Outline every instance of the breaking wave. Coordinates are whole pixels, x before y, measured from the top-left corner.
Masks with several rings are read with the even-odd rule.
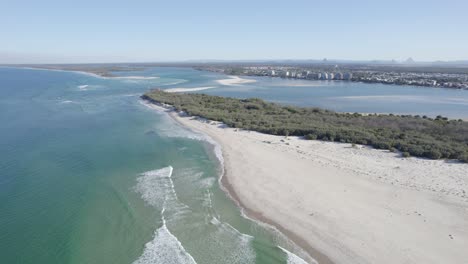
[[[162,215],[163,225],[155,232],[154,239],[146,244],[143,254],[135,261],[134,260],[133,264],[158,264],[162,263],[169,264],[196,264],[196,262],[192,256],[186,251],[179,240],[169,230],[166,225],[166,222],[164,216],[164,208],[161,213]]]
[[[280,246],[278,246],[283,252],[287,254],[287,264],[308,264],[308,262],[289,251],[285,249]],[[318,262],[314,262],[314,264],[318,264]]]
[[[186,138],[201,141],[207,142],[214,147],[214,153],[217,159],[220,163],[220,167],[222,171],[219,180],[219,182],[224,174],[224,161],[222,153],[222,148],[217,142],[207,135],[199,133],[180,125],[174,120],[169,117],[163,121],[168,123],[158,127],[158,130],[165,136],[169,137],[182,138]],[[164,111],[159,107],[154,107],[154,105],[141,100],[140,101],[141,104],[160,113]],[[177,126],[178,129],[174,129],[174,126]],[[164,129],[159,128],[164,126]]]
[[[212,241],[224,241],[230,250],[222,253],[223,258],[217,259],[218,254],[210,256],[215,263],[238,263],[253,263],[256,254],[251,244],[253,237],[239,231],[228,223],[222,220],[213,207],[212,194],[209,189],[216,180],[215,178],[205,178],[193,171],[189,170],[184,173],[184,182],[189,182],[205,190],[203,194],[194,199],[201,200],[206,213],[203,217],[208,225],[216,228],[207,233],[208,237],[202,242],[208,246],[217,247]],[[158,128],[158,132],[167,137],[185,138],[202,141],[206,142],[213,146],[214,153],[220,164],[221,173],[218,179],[219,183],[224,175],[224,163],[221,146],[217,142],[207,135],[192,130],[180,125],[173,119],[164,114],[163,125],[159,124]],[[274,226],[253,219],[246,215],[242,207],[240,207],[241,215],[245,218],[255,223],[260,227],[273,232],[277,237],[277,242],[281,245],[292,249],[299,254],[299,256],[292,253],[277,244],[284,252],[287,256],[288,263],[300,263],[316,263],[312,257],[306,252],[289,239]],[[231,196],[228,190],[220,182],[219,187],[229,196]],[[142,102],[142,104],[154,109],[161,113],[164,112],[158,108],[154,108],[149,104]],[[173,128],[177,125],[177,129]],[[219,250],[225,250],[220,248]]]
[[[173,169],[172,165],[161,169],[149,171],[142,174],[137,179],[137,184],[136,189],[141,195],[144,201],[148,204],[163,211],[172,210],[176,211],[179,213],[184,213],[189,211],[189,207],[181,202],[179,200],[177,196],[172,178]]]
[[[145,202],[150,205],[157,208],[161,208],[162,226],[155,231],[154,239],[146,244],[142,255],[133,263],[136,264],[164,263],[173,264],[188,264],[197,263],[194,259],[184,248],[175,235],[171,233],[166,224],[166,212],[170,212],[173,220],[176,215],[182,215],[189,212],[189,207],[180,202],[177,196],[172,178],[173,169],[171,165],[164,168],[143,173],[137,180],[136,190],[141,194]]]

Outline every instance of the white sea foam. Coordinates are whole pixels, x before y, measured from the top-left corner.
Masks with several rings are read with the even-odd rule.
[[[185,127],[181,126],[175,121],[171,118],[168,118],[166,121],[171,123],[165,126],[165,129],[159,130],[164,135],[168,137],[174,137],[187,138],[196,140],[203,141],[210,143],[214,148],[214,153],[216,157],[220,163],[221,172],[221,176],[219,179],[220,182],[224,173],[224,162],[221,145],[214,140],[206,134],[199,133]],[[140,102],[141,104],[157,111],[158,112],[162,112],[163,108],[150,103],[146,102],[142,100]],[[174,126],[178,126],[178,129],[173,129]]]
[[[164,216],[164,207],[161,214],[162,215],[163,225],[155,232],[154,239],[146,244],[143,253],[133,264],[179,264],[196,264],[196,262],[192,256],[188,253],[177,238],[177,237],[173,235],[167,227],[166,222]]]
[[[73,101],[69,100],[63,100],[65,101],[61,101],[60,104],[66,104],[73,103]]]
[[[93,89],[104,87],[101,85],[90,85],[87,84],[83,85],[78,85],[77,87],[79,91],[84,91],[95,90]]]
[[[211,199],[212,195],[212,194],[210,190],[208,188],[204,193],[203,204],[202,202],[203,206],[204,206],[210,209],[210,210],[213,209],[212,198]]]
[[[137,180],[136,190],[141,194],[144,201],[155,208],[169,210],[175,213],[173,216],[183,214],[189,212],[189,207],[181,202],[179,202],[172,178],[173,167],[169,166],[164,168],[143,173]]]
[[[312,257],[303,249],[297,245],[285,235],[274,226],[270,224],[254,219],[245,214],[245,212],[244,208],[240,207],[242,217],[251,221],[271,232],[275,233],[277,237],[277,241],[281,244],[285,244],[294,249],[295,252],[300,255],[304,258],[309,259],[310,263],[317,264],[319,263]],[[278,247],[287,253],[288,252],[292,254],[302,260],[306,263],[308,263],[308,262],[294,254],[286,250],[282,247],[278,245]],[[289,253],[288,255],[288,259],[290,257]],[[290,263],[294,263],[296,262],[287,262]],[[301,263],[302,262],[298,262],[296,263]]]
[[[188,207],[179,201],[175,189],[172,179],[173,167],[169,166],[164,168],[143,173],[137,180],[136,190],[141,194],[143,199],[149,204],[153,206],[161,209],[161,214],[163,225],[155,231],[154,239],[146,244],[142,255],[133,263],[138,264],[166,263],[171,264],[188,264],[197,263],[194,259],[184,248],[176,236],[171,233],[166,224],[166,212],[170,212],[172,220],[176,219],[175,216],[183,214],[187,212]]]
[[[240,232],[229,224],[220,220],[217,217],[213,216],[208,220],[210,224],[216,227],[216,231],[212,232],[205,243],[207,247],[218,247],[218,241],[223,241],[223,247],[218,248],[218,254],[210,256],[211,263],[255,263],[255,251],[251,244],[253,237],[249,235]]]
[[[143,173],[137,180],[137,191],[141,194],[144,201],[153,206],[162,208],[163,202],[165,201],[167,194],[167,189],[170,188],[170,177],[172,176],[173,168],[170,166],[168,167]]]
[[[181,137],[209,142],[214,148],[214,152],[221,165],[221,174],[218,180],[220,183],[220,187],[234,202],[235,200],[221,182],[222,178],[224,175],[224,162],[221,145],[207,135],[195,132],[184,127],[180,126],[181,129],[173,129],[168,126],[166,137]],[[289,239],[275,227],[269,224],[253,219],[246,215],[244,209],[240,206],[241,215],[245,218],[267,229],[276,233],[279,241],[283,244],[286,244],[295,249],[293,250],[305,258],[311,261],[311,263],[317,263],[309,254]],[[240,232],[228,224],[230,227],[226,228],[226,225],[222,223],[219,219],[213,216],[208,221],[214,225],[221,226],[220,230],[228,231],[223,233],[228,233],[233,234],[233,229],[236,236],[234,237],[242,238],[240,244],[235,246],[247,252],[251,252],[250,256],[255,255],[255,253],[248,244],[252,237],[248,235],[240,233]],[[308,263],[306,261],[290,252],[291,255],[288,254],[288,263],[300,263],[302,262],[291,262],[301,260],[305,262],[301,263]],[[161,113],[163,112],[162,107],[153,107],[153,104],[142,102],[143,105],[156,110]],[[211,203],[211,195],[204,196],[204,205],[210,207]],[[243,258],[233,252],[231,253],[237,255],[232,259]],[[174,120],[168,118],[169,120],[178,125]],[[250,257],[246,255],[243,259],[247,259]],[[298,258],[294,258],[295,255]]]
[[[216,178],[212,177],[207,177],[209,178],[204,178],[199,181],[200,187],[206,189],[211,188],[215,182],[216,180]]]
[[[235,228],[233,226],[226,222],[222,222],[218,220],[219,226],[226,231],[233,234],[238,237],[247,242],[248,241],[252,240],[254,237],[250,235],[242,233]],[[216,217],[212,217],[215,218],[216,220]]]
[[[216,217],[212,217],[210,221],[211,224],[216,225],[220,225],[221,223]]]
[[[280,246],[278,246],[282,251],[286,253],[288,258],[287,259],[287,264],[309,264],[305,260],[296,255],[291,252]],[[319,263],[315,261],[312,263],[317,264]]]

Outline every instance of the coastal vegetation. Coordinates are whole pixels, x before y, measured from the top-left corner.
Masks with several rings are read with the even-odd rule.
[[[152,90],[141,97],[151,102],[171,105],[178,111],[183,111],[191,115],[222,122],[231,127],[256,131],[268,134],[290,136],[301,136],[307,139],[314,139],[346,143],[369,145],[375,148],[402,152],[404,157],[413,156],[434,159],[455,159],[468,163],[468,122],[461,120],[450,120],[441,116],[434,118],[423,116],[370,114],[368,115],[356,113],[339,113],[318,108],[308,108],[282,105],[261,100],[256,98],[246,99],[239,99],[199,94],[168,93],[161,90]]]

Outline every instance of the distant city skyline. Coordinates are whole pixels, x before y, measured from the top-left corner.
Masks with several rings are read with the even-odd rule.
[[[468,2],[459,0],[439,1],[390,1],[385,3],[374,1],[348,1],[320,2],[300,0],[294,2],[250,1],[242,0],[229,2],[209,0],[195,1],[157,1],[142,0],[137,3],[125,1],[93,1],[87,0],[71,3],[55,0],[39,1],[14,1],[0,3],[0,28],[2,35],[0,46],[0,64],[54,63],[149,62],[229,60],[318,60],[322,59],[368,61],[374,60],[403,61],[410,57],[419,62],[468,60],[468,34],[466,34]]]

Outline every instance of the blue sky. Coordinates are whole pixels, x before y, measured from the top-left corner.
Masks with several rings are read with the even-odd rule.
[[[0,63],[30,63],[167,61],[221,59],[229,60],[262,59],[318,59],[322,58],[360,60],[387,59],[405,59],[410,56],[419,61],[446,60],[468,60],[468,0],[425,1],[398,0],[388,1],[346,1],[342,0],[330,1],[262,1],[249,0],[225,1],[205,0],[181,1],[137,0],[133,1],[83,0],[78,1],[56,0],[30,1],[18,0],[0,0]]]

